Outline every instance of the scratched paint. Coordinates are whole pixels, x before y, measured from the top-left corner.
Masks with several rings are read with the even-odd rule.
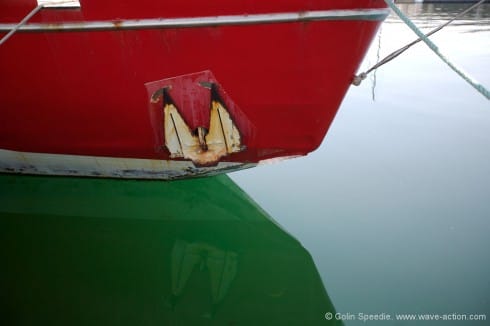
[[[165,103],[164,110],[164,122],[165,144],[171,154],[171,158],[182,158],[189,159],[198,166],[216,165],[221,158],[229,154],[241,151],[244,147],[241,144],[241,136],[229,113],[220,101],[214,99],[211,104],[209,129],[200,125],[194,132],[184,120],[175,105],[171,102]]]
[[[37,153],[21,152],[6,150],[0,150],[0,173],[10,173],[77,176],[94,177],[141,179],[153,179],[170,180],[188,177],[206,176],[248,168],[256,166],[257,164],[233,162],[220,162],[213,166],[202,166],[196,167],[191,161],[173,160],[162,160],[127,158],[103,157],[72,155]]]
[[[197,167],[214,166],[224,158],[247,149],[247,142],[253,138],[254,129],[248,119],[233,101],[229,97],[210,71],[204,71],[191,74],[183,75],[152,82],[146,84],[149,96],[150,116],[155,134],[155,148],[167,153],[171,159],[182,159],[189,160]]]

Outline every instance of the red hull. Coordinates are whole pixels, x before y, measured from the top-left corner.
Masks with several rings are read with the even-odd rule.
[[[243,136],[244,150],[225,156],[228,162],[256,162],[278,156],[305,155],[318,147],[325,135],[380,22],[376,19],[344,19],[335,19],[177,28],[168,28],[80,31],[18,32],[0,47],[0,149],[27,152],[170,160],[170,153],[158,144],[149,93],[145,84],[164,79],[209,70],[220,85],[220,94],[239,108],[240,116],[233,116]],[[31,19],[29,23],[49,23],[107,21],[117,24],[127,19],[192,17],[314,11],[372,9],[385,8],[383,0],[345,1],[257,1],[192,1],[167,3],[163,1],[107,1],[81,0],[81,9],[43,9]],[[17,22],[37,4],[32,1],[9,1],[0,5],[0,23]],[[209,105],[202,106],[202,96],[194,106],[201,116],[209,111]],[[184,114],[184,118],[191,126],[193,120]]]

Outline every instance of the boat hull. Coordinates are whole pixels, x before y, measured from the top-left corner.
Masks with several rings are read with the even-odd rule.
[[[326,1],[314,1],[315,7],[300,6],[300,2],[290,1],[283,5],[260,5],[256,8],[203,7],[196,2],[186,13],[181,4],[166,12],[163,18],[148,9],[131,11],[118,3],[111,14],[95,1],[84,1],[80,9],[42,10],[0,48],[0,102],[2,118],[0,124],[1,172],[50,173],[50,169],[38,168],[38,160],[31,161],[29,152],[51,156],[52,161],[67,155],[72,158],[105,158],[185,163],[198,169],[216,171],[220,162],[228,162],[238,166],[251,166],[270,158],[304,155],[316,149],[322,141],[382,18],[383,1],[339,1],[336,8]],[[198,126],[210,135],[211,89],[212,84],[220,102],[240,136],[235,152],[226,148],[231,138],[221,137],[220,157],[195,159],[196,155],[184,155],[186,144],[180,144],[179,153],[172,152],[166,125],[163,119],[166,101],[152,98],[159,89],[169,88],[168,94],[183,122],[183,130],[175,126],[176,144],[182,143],[182,132],[189,133],[189,152],[206,152],[210,140],[197,135]],[[20,20],[20,6],[3,11],[2,22]],[[95,165],[90,175],[136,177],[130,174],[106,172]],[[163,25],[148,27],[134,26],[135,22],[154,17]],[[262,21],[257,18],[286,14],[297,18],[288,20]],[[235,21],[218,22],[196,25],[195,21],[211,21],[217,17],[233,17]],[[77,160],[60,160],[61,171],[78,170],[68,164]],[[13,154],[21,160],[16,162],[4,158]],[[324,18],[304,19],[320,13]],[[100,27],[101,23],[110,23],[114,26]],[[183,86],[190,77],[189,88]],[[161,88],[151,89],[156,82]]]

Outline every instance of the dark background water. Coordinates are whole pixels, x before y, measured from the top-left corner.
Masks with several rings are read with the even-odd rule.
[[[305,246],[312,255],[331,299],[338,311],[346,313],[478,313],[487,315],[487,322],[453,322],[454,325],[489,325],[490,312],[490,102],[463,81],[421,42],[373,75],[359,87],[350,89],[328,134],[320,148],[309,156],[232,174],[231,178]],[[438,33],[431,38],[445,55],[488,88],[490,84],[490,5],[486,4]],[[396,16],[390,16],[382,27],[361,70],[375,64],[378,53],[382,57],[414,39],[415,35]],[[469,4],[401,4],[401,8],[426,32],[465,8]],[[346,321],[347,325],[362,324],[358,321]],[[394,324],[378,321],[370,324]]]

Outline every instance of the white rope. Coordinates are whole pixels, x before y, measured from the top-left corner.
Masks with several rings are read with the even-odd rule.
[[[366,78],[369,73],[376,70],[381,66],[389,62],[394,59],[414,45],[423,40],[421,38],[417,38],[417,39],[393,52],[388,55],[380,61],[379,61],[373,66],[366,71],[354,77],[353,84],[358,87],[362,81]],[[424,36],[428,37],[434,34],[442,29],[451,23],[455,20],[477,7],[487,0],[480,0],[479,2],[474,4],[458,14],[443,24],[432,30]]]
[[[429,48],[440,57],[442,61],[446,63],[449,67],[485,97],[490,100],[490,91],[481,84],[457,67],[451,62],[441,53],[436,45],[425,35],[420,30],[408,17],[404,15],[402,11],[396,6],[392,0],[384,0],[386,3],[400,18],[422,41],[426,43]]]
[[[42,9],[44,5],[42,3],[35,8],[27,15],[14,27],[0,40],[0,45],[1,45],[7,41],[20,27],[27,23],[28,20],[33,17],[36,13]]]

